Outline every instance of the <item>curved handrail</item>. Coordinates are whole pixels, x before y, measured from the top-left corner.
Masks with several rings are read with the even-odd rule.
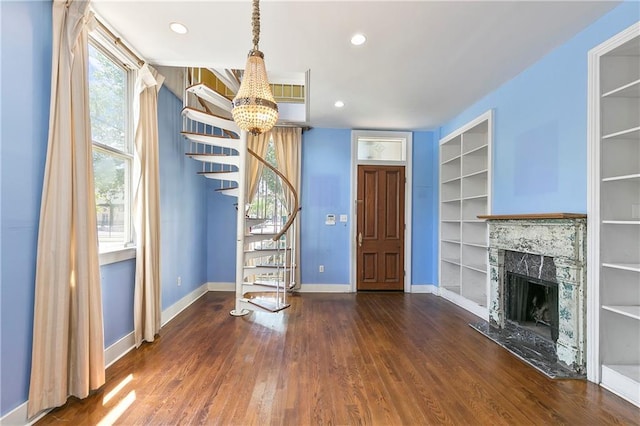
[[[272,238],[273,242],[279,240],[287,231],[291,226],[297,215],[299,210],[299,204],[297,192],[293,186],[289,181],[282,173],[252,150],[250,148],[246,148],[251,155],[270,169],[283,180],[283,181],[289,188],[294,198],[294,207],[287,221],[282,228],[278,234]]]

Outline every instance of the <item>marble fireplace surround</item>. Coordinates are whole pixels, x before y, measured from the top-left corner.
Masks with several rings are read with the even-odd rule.
[[[524,257],[517,255],[530,266],[527,275],[557,282],[558,287],[559,334],[555,347],[557,361],[576,374],[583,374],[586,370],[586,214],[552,213],[546,214],[504,215],[478,216],[487,220],[489,225],[489,269],[490,277],[489,326],[505,330],[505,284],[507,271],[522,273],[522,270],[514,271],[513,254],[505,255],[507,251],[528,254]],[[553,269],[545,267],[544,272],[541,263],[550,263],[548,258],[552,258],[555,269],[555,277],[547,275],[554,273]],[[505,257],[512,265],[505,265]],[[548,276],[536,276],[540,274]]]

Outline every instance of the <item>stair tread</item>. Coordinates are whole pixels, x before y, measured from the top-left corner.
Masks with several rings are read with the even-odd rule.
[[[203,83],[197,83],[187,88],[186,90],[195,94],[199,97],[219,107],[228,112],[231,112],[232,108],[232,102],[228,99],[205,84]]]
[[[283,285],[278,281],[259,280],[252,283],[247,283],[250,284],[264,286],[272,288],[287,289],[292,289],[295,287],[295,283],[291,283],[289,286]]]
[[[197,161],[208,163],[220,164],[229,165],[237,167],[239,166],[239,162],[240,160],[238,155],[234,155],[211,153],[185,153],[185,155]]]
[[[277,269],[275,268],[286,269],[291,269],[291,267],[290,266],[286,266],[275,264],[261,264],[259,265],[250,265],[244,266],[245,269],[249,269],[262,268],[270,268]]]
[[[290,248],[256,248],[249,250],[245,250],[245,253],[260,252],[274,252],[285,251],[289,251],[292,249]],[[254,235],[256,234],[251,234]]]
[[[247,298],[248,303],[252,304],[274,313],[285,309],[291,306],[287,303],[283,304],[269,299],[259,298]]]
[[[240,133],[240,129],[235,122],[229,119],[212,114],[189,107],[186,107],[182,109],[182,114],[192,120],[212,125],[215,127],[223,129],[228,130],[239,135]]]
[[[266,288],[276,290],[283,291],[287,290],[287,287],[275,281],[271,282],[265,281],[255,281],[253,282],[246,282],[245,281],[244,286],[253,286]]]
[[[226,149],[231,149],[237,152],[239,148],[239,139],[236,137],[228,137],[219,135],[215,135],[199,133],[194,132],[182,131],[181,134],[185,137],[187,142],[201,144],[209,146],[214,146]]]
[[[237,137],[221,135],[216,135],[198,132],[188,131],[181,131],[181,134],[185,136],[195,136],[204,138],[209,139],[223,139],[233,141],[237,141],[240,139]]]

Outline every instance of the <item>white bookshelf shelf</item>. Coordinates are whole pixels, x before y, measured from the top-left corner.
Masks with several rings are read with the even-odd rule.
[[[640,305],[627,306],[619,305],[604,305],[601,307],[605,310],[612,312],[638,320],[640,320]]]
[[[603,261],[602,265],[603,267],[615,269],[625,270],[629,271],[640,272],[640,263],[604,263]]]
[[[637,139],[640,135],[640,126],[636,126],[631,128],[607,134],[602,136],[602,140],[621,139]]]
[[[613,97],[627,97],[636,98],[640,97],[640,78],[627,84],[625,84],[602,95],[602,98]]]
[[[620,225],[640,225],[640,220],[603,220],[602,222],[603,224]]]
[[[602,179],[603,182],[624,181],[633,180],[640,180],[640,173],[636,174],[632,174],[620,176],[616,176]]]

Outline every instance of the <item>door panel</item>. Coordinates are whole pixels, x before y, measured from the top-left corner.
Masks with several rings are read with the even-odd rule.
[[[404,290],[404,227],[405,181],[404,166],[380,166],[362,165],[358,167],[357,252],[357,290]]]

